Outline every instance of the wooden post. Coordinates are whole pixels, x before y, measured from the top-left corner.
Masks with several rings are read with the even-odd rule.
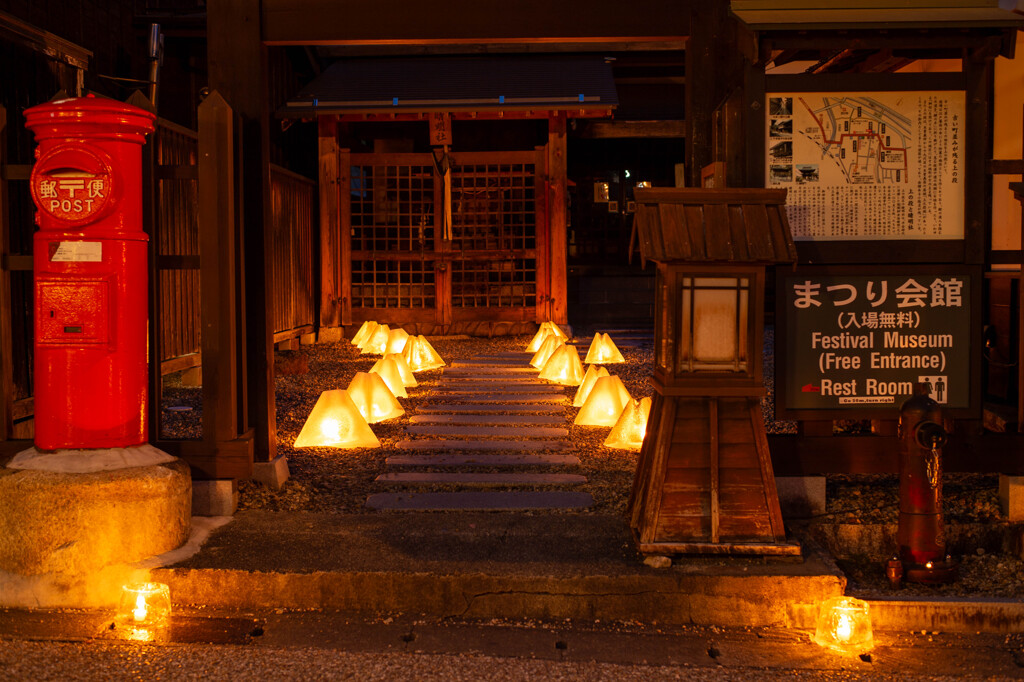
[[[432,247],[437,258],[434,268],[435,282],[435,312],[434,323],[445,333],[449,333],[453,321],[452,298],[452,264],[450,257],[452,250],[452,240],[445,239],[444,221],[445,197],[444,176],[439,172],[435,162],[432,175],[433,183],[433,219],[434,241]],[[449,156],[448,163],[454,165],[453,157]]]
[[[235,208],[235,124],[232,109],[218,92],[214,91],[199,105],[198,116],[199,151],[198,158],[198,219],[200,238],[200,259],[203,378],[203,439],[205,454],[215,458],[223,450],[236,450],[238,446],[252,448],[252,434],[248,432],[246,415],[240,400],[240,372],[243,343],[240,338],[239,273],[240,248],[238,223]],[[247,467],[251,475],[251,449]]]
[[[549,203],[548,222],[550,234],[550,294],[551,300],[550,317],[556,324],[567,324],[567,213],[566,209],[567,197],[567,120],[564,112],[560,112],[549,117],[548,152]]]
[[[14,400],[12,308],[10,271],[7,258],[10,252],[8,183],[5,172],[7,165],[7,113],[5,108],[0,104],[0,442],[13,438],[13,404]]]
[[[338,207],[340,226],[340,234],[336,240],[339,246],[339,255],[335,270],[341,275],[335,275],[340,299],[341,316],[340,323],[343,327],[352,325],[352,239],[351,216],[351,172],[350,149],[339,149],[338,158]]]
[[[337,327],[342,325],[340,305],[339,266],[341,229],[339,207],[339,149],[337,133],[337,119],[333,116],[319,116],[318,121],[319,139],[319,204],[321,277],[320,292],[320,327]]]
[[[209,86],[218,91],[238,116],[238,138],[239,217],[245,239],[239,245],[244,251],[244,266],[236,273],[241,279],[239,310],[244,326],[244,353],[241,357],[240,400],[255,433],[255,458],[260,461],[271,461],[276,455],[276,418],[274,386],[273,304],[274,278],[273,258],[272,199],[270,181],[268,67],[267,48],[261,40],[261,0],[223,0],[208,6],[207,15]]]
[[[535,173],[534,180],[535,212],[536,280],[535,312],[534,321],[540,324],[550,319],[549,311],[550,281],[550,249],[548,199],[547,193],[548,181],[546,170],[547,165],[547,145],[536,147]]]

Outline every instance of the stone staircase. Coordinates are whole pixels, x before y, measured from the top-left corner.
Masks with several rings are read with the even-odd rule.
[[[539,379],[527,353],[502,353],[456,362],[444,369],[430,403],[419,408],[411,418],[405,432],[411,437],[396,444],[397,452],[386,459],[389,471],[379,476],[377,481],[400,489],[369,495],[366,506],[382,510],[428,511],[453,510],[475,511],[586,508],[594,504],[590,494],[569,489],[586,482],[586,477],[575,473],[551,472],[544,469],[580,464],[569,439],[567,412],[570,404],[565,388]]]

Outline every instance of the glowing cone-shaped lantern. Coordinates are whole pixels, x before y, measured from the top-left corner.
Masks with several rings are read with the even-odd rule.
[[[614,426],[631,397],[619,377],[612,375],[597,379],[586,401],[574,421],[575,425],[594,426]]]
[[[567,336],[559,326],[553,322],[549,321],[549,322],[542,323],[542,328],[546,328],[553,334],[557,336],[564,341],[568,340]]]
[[[574,397],[573,406],[580,407],[584,404],[598,378],[609,376],[607,368],[591,365],[588,369]]]
[[[532,353],[536,353],[547,338],[552,333],[549,329],[542,325],[537,332],[528,345],[526,351]]]
[[[405,411],[379,374],[358,372],[346,389],[364,419],[370,424],[401,416]]]
[[[403,355],[399,353],[387,354],[380,359],[373,367],[370,371],[375,372],[383,366],[384,361],[389,359],[393,360],[400,376],[402,381],[402,385],[407,388],[419,386],[415,378],[413,373]]]
[[[385,352],[385,354],[392,353],[401,353],[405,346],[410,335],[403,329],[399,328],[399,329],[390,330]]]
[[[378,323],[374,321],[365,321],[353,337],[350,344],[359,347],[372,335],[378,325]]]
[[[362,354],[377,354],[384,355],[390,335],[390,328],[385,324],[380,324],[375,330],[360,347]]]
[[[413,372],[436,369],[447,365],[423,335],[414,337],[410,337],[403,352],[404,357]]]
[[[380,442],[370,428],[348,392],[342,389],[337,389],[323,392],[312,410],[295,442],[293,447],[314,447],[318,446],[344,448],[371,448],[380,447]]]
[[[564,345],[564,341],[555,335],[550,334],[540,348],[531,359],[530,365],[538,369],[542,368],[554,353],[560,345]]]
[[[604,447],[640,451],[644,439],[652,401],[649,396],[640,400],[631,399],[618,419],[604,442]]]
[[[623,363],[625,359],[607,333],[603,334],[595,333],[594,338],[589,348],[585,361],[588,364],[600,364]]]
[[[542,367],[538,377],[558,384],[568,386],[578,386],[582,382],[584,373],[582,364],[575,346],[564,344],[557,348],[548,360]]]
[[[409,397],[393,355],[383,358],[371,368],[370,373],[377,374],[383,379],[388,388],[395,397]]]

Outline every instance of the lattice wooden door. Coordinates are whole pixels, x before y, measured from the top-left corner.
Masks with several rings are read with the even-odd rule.
[[[543,148],[527,152],[475,153],[451,154],[451,239],[446,239],[442,228],[445,200],[444,185],[429,154],[350,154],[349,211],[341,220],[342,230],[350,229],[352,322],[371,319],[424,333],[459,332],[483,323],[536,321],[538,304],[543,304],[548,288],[541,285],[547,272],[547,226],[542,179],[537,170],[543,167]]]

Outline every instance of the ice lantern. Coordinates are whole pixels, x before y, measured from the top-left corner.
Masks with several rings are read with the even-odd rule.
[[[437,369],[447,365],[436,351],[423,335],[408,338],[402,354],[410,368],[413,372]]]
[[[604,447],[637,451],[641,449],[646,432],[652,399],[648,397],[638,400],[630,400],[604,442]]]
[[[530,353],[536,353],[547,338],[551,334],[550,330],[543,326],[541,326],[528,345],[526,351]]]
[[[857,655],[869,652],[874,646],[868,603],[851,597],[835,597],[826,601],[820,608],[813,641],[822,646],[844,654]]]
[[[390,330],[384,353],[386,354],[401,353],[403,350],[410,336],[403,328]]]
[[[557,384],[568,386],[578,386],[582,382],[584,373],[582,364],[575,346],[564,344],[557,348],[541,369],[539,378],[553,382]]]
[[[152,629],[170,626],[171,610],[171,604],[169,594],[169,586],[162,583],[147,582],[123,585],[116,620],[118,624],[136,629]]]
[[[378,325],[378,323],[374,321],[365,321],[353,337],[350,343],[355,346],[361,347],[366,340],[374,333]]]
[[[398,353],[384,355],[371,369],[371,373],[382,367],[384,362],[390,359],[394,361],[404,387],[409,388],[417,387],[418,383],[412,371],[403,355]]]
[[[388,388],[395,397],[409,397],[393,355],[389,355],[380,360],[371,368],[370,373],[379,375],[384,381]]]
[[[564,345],[564,339],[550,333],[541,346],[531,359],[529,364],[535,368],[541,369],[559,346]]]
[[[349,394],[343,388],[322,392],[295,442],[293,447],[380,448],[380,442],[370,428]]]
[[[587,399],[574,420],[575,425],[590,426],[614,426],[631,397],[619,377],[613,375],[597,379]]]
[[[622,363],[626,361],[623,356],[608,334],[595,333],[594,338],[589,348],[584,362],[588,364],[603,364]]]
[[[385,324],[380,324],[375,329],[372,335],[368,335],[365,341],[359,348],[363,354],[378,354],[383,355],[386,350],[390,334],[390,328]]]
[[[404,410],[397,399],[387,386],[379,374],[358,372],[352,380],[346,390],[365,420],[370,424],[398,417],[404,414]]]
[[[609,375],[607,368],[591,365],[587,370],[582,383],[580,385],[574,397],[573,402],[573,407],[582,407],[598,379]]]

